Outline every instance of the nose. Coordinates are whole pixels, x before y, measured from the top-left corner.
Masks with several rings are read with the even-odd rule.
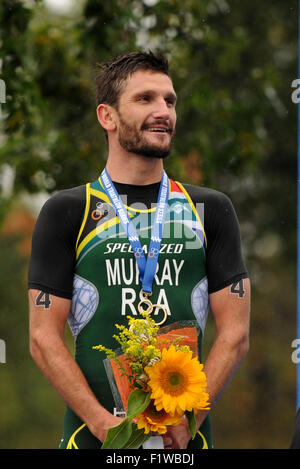
[[[158,99],[156,103],[155,108],[153,112],[153,117],[156,119],[169,120],[170,118],[170,110],[164,98],[160,99]]]

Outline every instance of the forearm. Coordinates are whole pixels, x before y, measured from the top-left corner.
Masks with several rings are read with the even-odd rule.
[[[75,361],[65,344],[64,340],[55,334],[48,333],[43,336],[36,334],[31,337],[31,354],[34,360],[43,373],[66,403],[87,425],[92,433],[102,441],[105,439],[108,428],[119,423],[119,420],[107,411],[99,402],[90,388],[81,370]]]
[[[207,391],[209,395],[210,410],[211,410],[220,398],[226,389],[240,365],[248,350],[248,339],[247,334],[233,339],[228,339],[224,333],[224,335],[220,334],[215,340],[205,363],[204,369],[207,379]],[[209,411],[202,411],[197,414],[196,418],[199,428]]]
[[[210,409],[213,407],[224,391],[232,378],[235,372],[240,364],[248,349],[248,342],[246,337],[237,338],[228,340],[225,335],[220,334],[216,339],[207,359],[204,369],[207,379],[207,391],[209,394]],[[191,434],[188,427],[188,421],[184,416],[181,422],[178,426],[169,427],[164,437],[164,446],[168,449],[183,449],[187,447],[188,443],[191,438]],[[197,431],[210,411],[210,410],[198,411],[196,417]]]

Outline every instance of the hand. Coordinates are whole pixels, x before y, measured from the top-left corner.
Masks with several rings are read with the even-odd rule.
[[[103,443],[105,440],[109,429],[118,425],[123,421],[123,418],[117,417],[109,413],[108,413],[105,418],[98,425],[92,429],[90,428],[91,432]]]
[[[186,449],[189,442],[191,438],[191,434],[188,427],[188,422],[186,418],[183,418],[180,424],[173,426],[169,426],[166,433],[162,435],[165,449]]]

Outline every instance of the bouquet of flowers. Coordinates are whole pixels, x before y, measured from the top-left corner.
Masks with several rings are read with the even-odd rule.
[[[122,348],[119,353],[100,345],[92,348],[106,353],[107,358],[106,369],[116,402],[120,401],[126,413],[126,417],[118,426],[110,428],[101,449],[131,449],[140,447],[153,433],[165,434],[169,425],[178,425],[185,414],[187,418],[192,438],[196,436],[196,421],[195,416],[198,410],[209,408],[206,378],[202,364],[198,361],[197,346],[197,334],[195,326],[189,328],[187,323],[180,322],[160,329],[148,313],[144,312],[141,319],[128,317],[128,327],[116,324],[119,334],[113,336]]]

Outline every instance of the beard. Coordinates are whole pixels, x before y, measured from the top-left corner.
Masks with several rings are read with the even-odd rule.
[[[119,120],[120,124],[119,131],[119,143],[123,149],[124,149],[128,152],[134,153],[145,157],[163,159],[170,155],[172,144],[174,132],[170,130],[172,137],[169,144],[156,144],[148,142],[144,136],[142,131],[147,129],[147,126],[142,126],[140,132],[135,125],[131,126],[124,121],[119,112]]]

